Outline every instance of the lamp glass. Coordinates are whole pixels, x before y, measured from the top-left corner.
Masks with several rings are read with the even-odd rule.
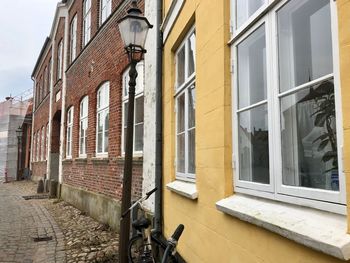
[[[141,18],[131,17],[127,17],[119,23],[119,27],[124,44],[126,47],[131,46],[139,47],[143,49],[144,47],[147,36],[148,31],[150,27],[146,20]]]

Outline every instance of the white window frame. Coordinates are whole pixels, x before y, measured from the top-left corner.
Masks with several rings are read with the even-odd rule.
[[[98,90],[96,96],[97,94],[97,101],[96,122],[96,156],[105,157],[109,156],[108,155],[108,149],[106,152],[104,148],[106,139],[105,136],[106,129],[105,125],[105,122],[103,122],[102,133],[102,150],[100,153],[98,150],[98,145],[99,147],[98,140],[98,123],[99,115],[100,113],[103,118],[109,113],[110,86],[109,82],[105,82]],[[108,141],[109,139],[109,129],[108,131]],[[102,98],[102,99],[100,103],[100,98]]]
[[[45,128],[44,125],[41,129],[41,161],[44,161],[45,159],[45,154],[44,156],[45,150]]]
[[[83,20],[83,34],[84,32],[83,38],[84,38],[83,42],[83,46],[84,46],[90,41],[91,35],[91,0],[85,0],[84,2],[83,13],[84,11]]]
[[[37,131],[36,142],[36,152],[37,150],[36,155],[36,161],[38,162],[40,159],[40,130]]]
[[[46,145],[45,149],[46,147],[46,153],[45,160],[48,160],[49,150],[49,123],[47,123],[46,128],[46,142],[45,147]]]
[[[102,25],[107,19],[110,16],[112,7],[112,0],[101,0],[100,3],[100,25]]]
[[[62,78],[63,62],[63,41],[62,39],[59,43],[57,53],[57,80],[63,79]]]
[[[71,61],[72,63],[75,59],[77,54],[77,13],[72,20],[71,22],[70,29],[70,53]]]
[[[72,152],[73,146],[72,148],[73,140],[72,136],[73,134],[73,128],[74,112],[74,108],[72,105],[67,112],[67,123],[66,142],[66,157],[67,159],[71,159],[72,157]]]
[[[125,104],[129,102],[128,92],[129,84],[129,67],[123,74],[123,87],[122,108],[122,142],[122,154],[125,155],[125,145],[126,135],[124,131],[127,125],[127,120],[125,120]],[[144,61],[137,63],[137,67],[138,77],[136,82],[135,93],[134,115],[134,119],[135,121],[136,111],[136,99],[140,98],[140,97],[144,96]],[[135,151],[135,144],[136,138],[135,131],[136,123],[134,123],[133,140],[133,151],[134,155],[141,156],[143,155],[143,150],[139,151]],[[144,122],[141,123],[144,125]],[[144,139],[143,137],[142,140]]]
[[[45,98],[48,93],[48,68],[46,65],[44,72],[44,96]]]
[[[195,182],[196,178],[196,174],[188,172],[189,162],[188,151],[189,153],[188,133],[190,130],[188,126],[188,100],[189,102],[188,94],[188,90],[195,89],[195,84],[196,66],[195,64],[194,72],[188,77],[188,41],[190,37],[195,31],[195,26],[193,26],[188,32],[180,45],[175,53],[175,93],[174,97],[175,103],[175,124],[175,171],[175,175],[176,179],[191,182]],[[185,93],[185,110],[184,108],[185,124],[184,130],[185,136],[185,150],[184,148],[185,156],[185,173],[177,172],[177,158],[178,154],[177,135],[178,135],[177,131],[178,129],[177,120],[178,104],[177,99]],[[184,82],[178,86],[178,82],[177,78],[178,74],[177,69],[177,63],[178,55],[182,48],[185,48],[185,61]],[[196,125],[192,129],[196,129]]]
[[[79,157],[82,158],[86,158],[87,156],[87,140],[88,120],[88,112],[89,106],[88,108],[89,102],[88,96],[86,96],[81,100],[80,105],[80,112],[79,131]],[[81,127],[84,125],[86,128],[84,131],[84,136],[82,137],[81,131]],[[83,151],[82,150],[81,146],[81,141],[83,138],[83,146],[84,144]],[[84,109],[85,107],[86,111],[85,113]]]
[[[52,58],[50,58],[48,68],[48,93],[50,93],[51,89],[51,78],[52,62]]]
[[[244,193],[295,204],[314,207],[320,209],[338,213],[346,213],[345,205],[346,203],[345,178],[343,173],[342,154],[343,136],[340,91],[339,60],[338,40],[336,4],[330,0],[333,53],[333,73],[310,82],[305,86],[310,87],[314,83],[318,83],[322,80],[333,79],[334,83],[337,134],[339,183],[339,192],[326,190],[292,186],[287,186],[282,184],[282,166],[280,122],[280,99],[284,93],[292,94],[300,87],[296,87],[286,92],[279,92],[278,71],[278,53],[277,23],[276,12],[286,4],[289,0],[269,0],[263,8],[254,14],[255,17],[265,13],[258,22],[255,22],[256,17],[249,20],[238,29],[244,33],[237,38],[231,39],[231,53],[233,66],[232,77],[232,101],[233,131],[238,131],[238,89],[238,85],[237,46],[260,26],[265,23],[266,44],[267,82],[267,90],[269,137],[269,152],[270,184],[266,185],[245,181],[239,180],[239,155],[238,132],[233,132],[233,163],[234,185],[235,192]]]

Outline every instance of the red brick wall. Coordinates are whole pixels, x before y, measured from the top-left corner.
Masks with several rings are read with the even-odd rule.
[[[122,41],[120,37],[117,22],[126,12],[127,6],[116,11],[99,30],[96,36],[94,36],[94,24],[96,28],[99,22],[97,14],[99,7],[96,3],[98,1],[92,1],[92,39],[70,66],[67,73],[66,110],[74,105],[72,160],[66,160],[63,165],[63,171],[64,183],[91,191],[103,194],[121,200],[122,182],[124,160],[121,156],[122,107],[122,75],[128,64]],[[97,91],[106,80],[110,82],[110,97],[109,110],[110,114],[109,123],[109,143],[108,158],[101,160],[96,160],[96,115]],[[87,95],[89,99],[87,152],[87,158],[83,160],[79,159],[79,131],[80,101]],[[133,180],[133,195],[140,196],[142,192],[142,160],[134,163]],[[76,1],[73,5],[70,13],[75,14],[78,8],[82,8],[81,1]],[[78,27],[78,36],[80,36],[78,43],[81,43],[81,35],[82,27]],[[123,1],[113,1],[113,8],[116,8],[118,4]]]

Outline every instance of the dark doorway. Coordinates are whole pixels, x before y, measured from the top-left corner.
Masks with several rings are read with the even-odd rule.
[[[59,109],[54,115],[52,120],[51,141],[50,162],[50,179],[52,179],[56,181],[58,181],[59,171],[59,160],[60,140],[60,132],[61,116],[61,112]]]

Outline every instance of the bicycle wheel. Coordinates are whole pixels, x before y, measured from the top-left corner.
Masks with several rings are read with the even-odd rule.
[[[141,235],[137,235],[137,236],[132,237],[129,242],[128,250],[129,262],[132,263],[137,263],[141,262],[144,249],[147,244],[145,244]],[[151,237],[152,255],[154,262],[161,262],[163,256],[166,248],[166,244],[164,244],[159,240],[153,236]],[[178,262],[175,256],[171,255],[169,257],[167,262],[172,263],[176,263]]]

